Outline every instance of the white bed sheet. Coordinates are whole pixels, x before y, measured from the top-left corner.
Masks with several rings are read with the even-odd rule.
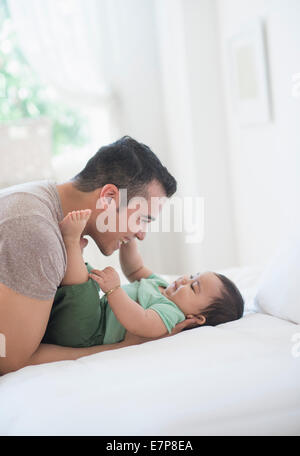
[[[145,435],[159,436],[228,435],[300,435],[300,357],[293,356],[293,335],[300,333],[300,326],[268,315],[255,313],[252,300],[257,282],[258,274],[247,268],[228,271],[228,275],[235,278],[247,298],[246,315],[241,320],[214,327],[207,327],[186,331],[174,336],[140,345],[88,356],[75,361],[64,361],[36,366],[30,366],[0,378],[0,435]]]

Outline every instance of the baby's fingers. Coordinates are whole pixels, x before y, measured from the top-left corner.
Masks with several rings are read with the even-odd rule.
[[[101,275],[105,274],[103,273],[105,272],[100,270],[94,269],[90,271],[92,272],[91,273],[101,277]]]
[[[89,277],[91,278],[100,284],[104,280],[102,276],[101,278],[99,275],[93,273],[89,273]]]

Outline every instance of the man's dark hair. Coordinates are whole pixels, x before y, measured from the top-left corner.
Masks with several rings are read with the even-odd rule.
[[[225,276],[221,274],[215,273],[215,275],[219,278],[223,285],[221,292],[221,297],[214,298],[210,304],[201,314],[206,317],[206,323],[202,326],[214,326],[231,321],[239,319],[243,316],[244,308],[244,301],[242,296],[240,292],[234,283],[229,279]]]
[[[162,186],[168,198],[172,196],[176,191],[177,187],[177,183],[174,178],[162,164],[158,158],[149,147],[139,142],[128,136],[125,136],[110,145],[101,147],[98,151],[87,163],[84,169],[72,179],[73,185],[79,190],[83,192],[90,192],[107,184],[113,184],[119,189],[127,189],[127,202],[135,196],[147,197],[147,185],[154,180],[158,181]]]

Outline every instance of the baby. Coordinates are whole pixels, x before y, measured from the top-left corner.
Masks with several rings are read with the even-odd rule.
[[[56,294],[48,325],[43,342],[76,347],[116,343],[124,339],[126,330],[135,335],[151,338],[161,337],[170,333],[175,326],[186,319],[192,319],[196,322],[194,326],[208,325],[212,326],[241,318],[243,314],[244,301],[236,286],[225,276],[211,272],[180,277],[170,284],[144,266],[135,241],[131,240],[120,246],[120,261],[123,272],[131,283],[121,287],[119,274],[110,266],[102,270],[93,269],[83,260],[81,235],[92,211],[88,209],[81,211],[72,211],[61,221],[60,226],[67,253],[67,268],[63,281]],[[100,288],[105,294],[100,300],[99,296]]]

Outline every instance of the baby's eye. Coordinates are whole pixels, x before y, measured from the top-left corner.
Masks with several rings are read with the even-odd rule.
[[[193,284],[192,282],[190,285],[190,286],[193,291],[194,291]],[[190,279],[193,279],[193,275],[190,275]]]

